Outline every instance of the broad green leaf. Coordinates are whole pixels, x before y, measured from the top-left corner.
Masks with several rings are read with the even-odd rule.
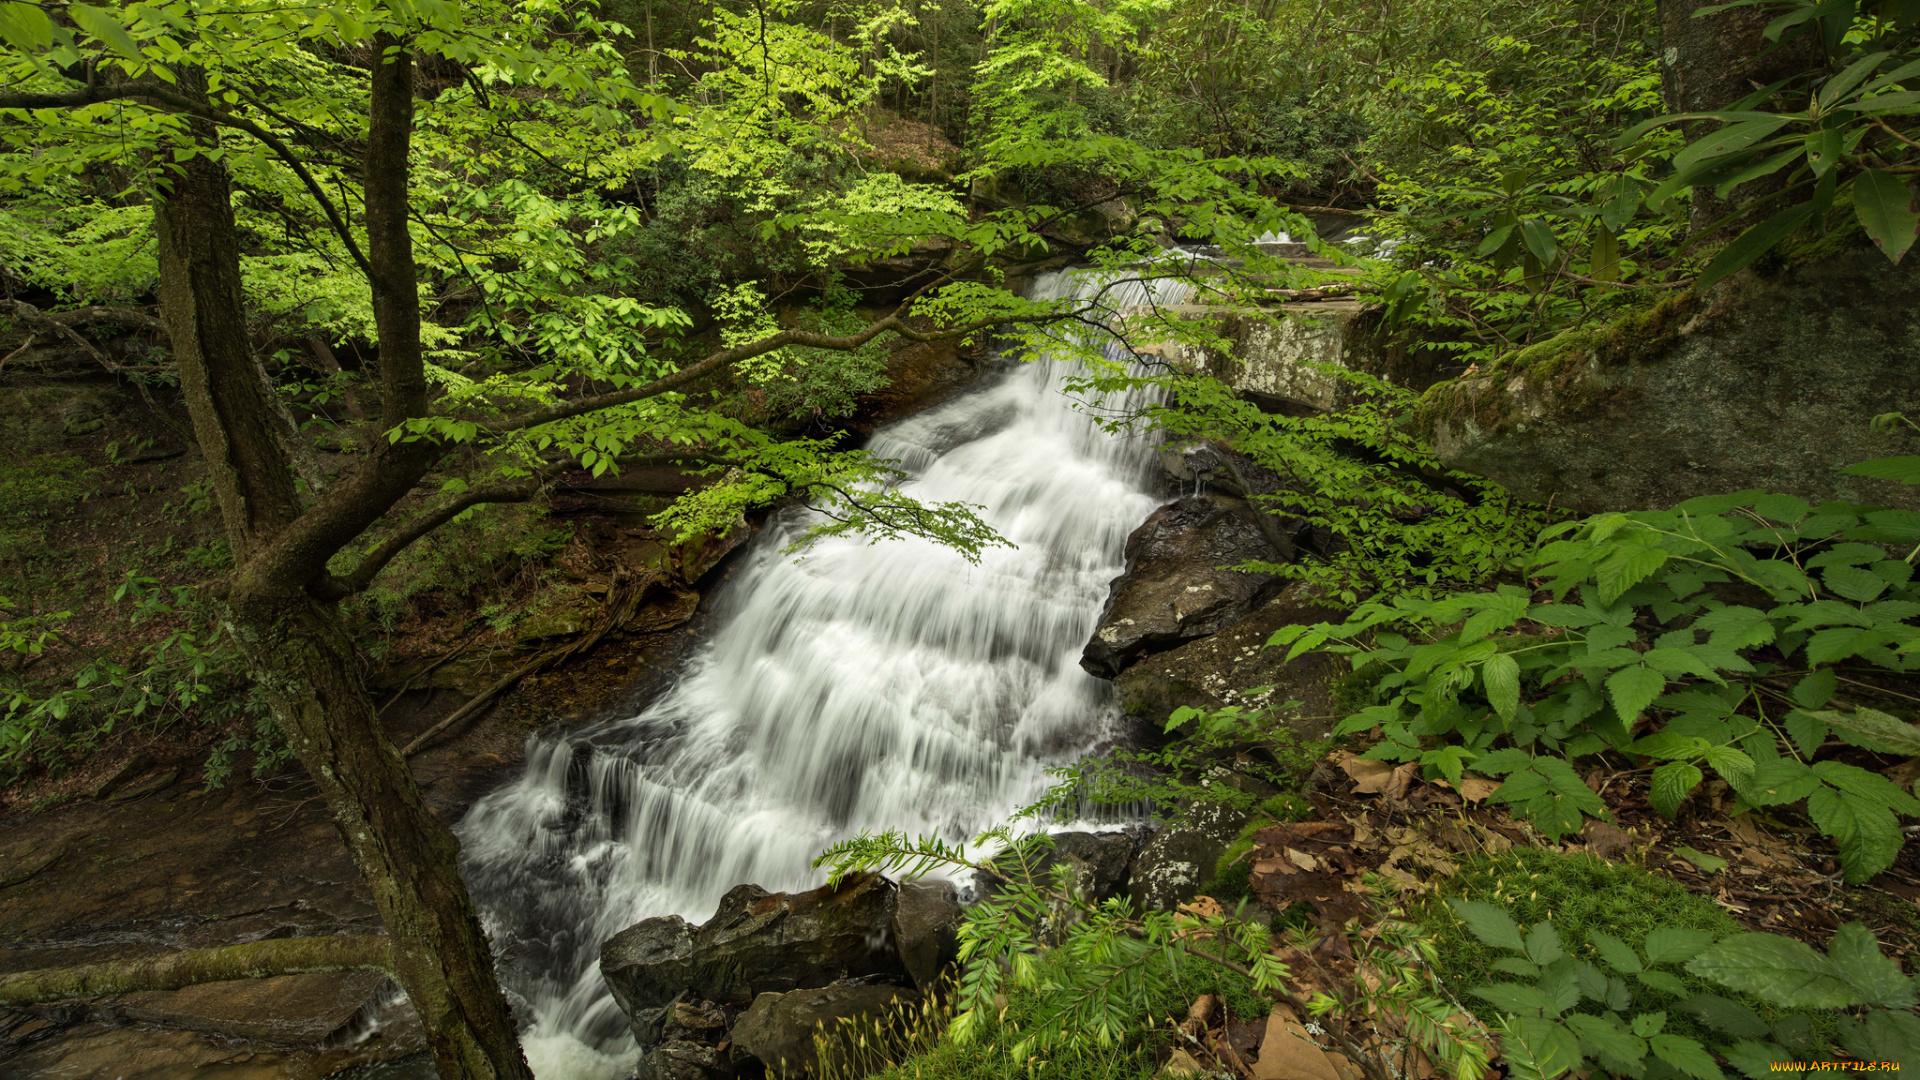
[[[1677,1007],[1697,1017],[1710,1028],[1726,1036],[1737,1039],[1749,1039],[1765,1037],[1771,1030],[1770,1025],[1749,1006],[1718,995],[1710,994],[1697,994]]]
[[[1888,588],[1888,582],[1878,574],[1870,570],[1858,567],[1834,566],[1826,569],[1822,576],[1828,590],[1855,603],[1867,603],[1879,597]]]
[[[1915,211],[1913,190],[1902,178],[1880,169],[1866,169],[1853,181],[1856,214],[1865,232],[1888,258],[1897,265],[1914,242],[1920,223],[1920,214]]]
[[[1639,982],[1652,989],[1680,998],[1686,998],[1690,992],[1684,982],[1668,972],[1653,970],[1644,970],[1636,976]]]
[[[1736,935],[1707,948],[1685,965],[1688,971],[1696,976],[1787,1008],[1843,1008],[1859,1003],[1859,995],[1824,956],[1806,944],[1777,934],[1747,933]]]
[[[1751,227],[1720,251],[1695,282],[1695,290],[1703,290],[1729,275],[1746,267],[1797,229],[1811,216],[1814,208],[1811,203],[1803,203],[1788,208]]]
[[[1722,1080],[1723,1074],[1709,1053],[1696,1040],[1672,1034],[1658,1034],[1649,1038],[1648,1042],[1654,1055],[1684,1074],[1699,1080]]]
[[[1481,668],[1482,678],[1487,699],[1501,718],[1511,720],[1518,706],[1520,689],[1518,664],[1512,656],[1507,654],[1498,654],[1487,659]]]
[[[1805,798],[1821,786],[1821,780],[1804,763],[1790,758],[1774,758],[1758,763],[1754,775],[1746,789],[1741,792],[1743,798],[1757,806],[1769,806],[1795,802]]]
[[[1701,770],[1691,763],[1682,761],[1670,761],[1655,769],[1652,775],[1648,801],[1654,809],[1669,819],[1676,818],[1680,806],[1693,789],[1704,778]]]
[[[1667,562],[1669,555],[1665,550],[1649,547],[1634,547],[1620,550],[1602,562],[1595,572],[1602,602],[1610,605],[1629,589],[1645,580]]]
[[[1852,793],[1822,786],[1807,797],[1808,814],[1821,831],[1835,839],[1846,883],[1860,885],[1893,864],[1905,840],[1897,818],[1891,810]]]
[[[1870,478],[1883,479],[1908,484],[1920,484],[1920,456],[1896,456],[1869,460],[1843,469],[1844,473]]]
[[[1791,117],[1783,115],[1765,115],[1764,118],[1750,120],[1722,128],[1694,142],[1674,157],[1673,166],[1676,172],[1684,172],[1695,164],[1744,150],[1763,140],[1790,122]]]
[[[1570,1030],[1558,1021],[1520,1016],[1503,1025],[1502,1045],[1505,1063],[1515,1080],[1550,1080],[1579,1067],[1583,1060],[1578,1041]]]
[[[80,3],[68,5],[67,12],[81,30],[105,44],[124,57],[134,60],[144,59],[139,47],[119,20],[104,10]]]
[[[1828,959],[1834,968],[1860,995],[1865,1004],[1890,1009],[1909,1009],[1915,1004],[1916,990],[1913,981],[1904,974],[1899,962],[1883,955],[1876,937],[1862,922],[1851,922],[1841,927],[1828,947]]]
[[[1658,1033],[1664,1029],[1667,1018],[1667,1012],[1661,1011],[1657,1012],[1636,1014],[1631,1020],[1631,1028],[1634,1033],[1643,1037],[1651,1036]]]
[[[1832,668],[1822,668],[1801,679],[1792,690],[1792,698],[1802,709],[1815,710],[1822,708],[1832,697],[1837,687],[1837,674]]]
[[[54,39],[54,24],[40,7],[33,3],[5,2],[0,4],[0,42],[26,53],[32,53],[50,46]]]
[[[1638,955],[1632,948],[1619,939],[1601,932],[1596,931],[1588,933],[1588,941],[1599,953],[1603,960],[1615,970],[1627,974],[1638,973],[1642,968]]]
[[[1646,1055],[1648,1047],[1646,1041],[1624,1029],[1615,1017],[1575,1014],[1567,1017],[1565,1023],[1583,1043],[1601,1057],[1615,1070],[1629,1071],[1629,1075],[1638,1075],[1641,1061]]]
[[[1540,218],[1528,218],[1521,222],[1522,238],[1528,250],[1545,266],[1550,267],[1557,263],[1559,255],[1559,246],[1550,225]]]
[[[1536,987],[1515,983],[1500,983],[1475,988],[1471,994],[1490,1003],[1502,1013],[1533,1016],[1556,1015],[1561,1011],[1556,1002]]]
[[[1640,713],[1663,692],[1667,680],[1661,673],[1644,667],[1627,667],[1614,672],[1606,681],[1608,693],[1621,722],[1630,727],[1635,723]]]
[[[1856,61],[1830,79],[1820,90],[1817,100],[1822,111],[1830,109],[1848,92],[1871,76],[1873,72],[1891,53],[1883,51],[1870,54]]]
[[[1676,963],[1688,960],[1713,943],[1713,934],[1704,931],[1674,927],[1661,927],[1648,934],[1643,946],[1649,963]]]
[[[1853,732],[1884,751],[1912,756],[1920,755],[1920,727],[1880,711],[1860,706],[1851,714],[1834,711],[1813,711],[1810,715],[1827,725]]]
[[[1498,906],[1482,902],[1453,899],[1447,902],[1473,935],[1489,946],[1518,953],[1526,952],[1526,944],[1518,926],[1506,910]]]
[[[1525,946],[1528,957],[1536,964],[1544,967],[1553,963],[1566,955],[1559,938],[1550,921],[1542,921],[1534,926],[1526,935]]]

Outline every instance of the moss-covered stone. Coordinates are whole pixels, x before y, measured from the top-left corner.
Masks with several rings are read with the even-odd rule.
[[[1920,508],[1920,494],[1910,487],[1843,476],[1839,470],[1862,459],[1920,451],[1920,439],[1870,431],[1872,416],[1897,410],[1920,417],[1920,263],[1894,268],[1876,251],[1854,247],[1842,255],[1806,262],[1783,256],[1770,274],[1747,272],[1728,279],[1701,296],[1686,294],[1630,309],[1605,327],[1574,330],[1509,355],[1482,372],[1429,388],[1416,410],[1416,423],[1448,465],[1490,477],[1523,497],[1587,512],[1664,507],[1701,494],[1759,488],[1820,500],[1834,498]]]

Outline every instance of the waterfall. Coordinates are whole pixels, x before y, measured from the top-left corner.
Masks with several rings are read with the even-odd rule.
[[[983,518],[1016,548],[990,548],[976,565],[929,541],[827,538],[799,555],[781,552],[806,521],[778,520],[756,539],[716,599],[709,645],[689,661],[675,685],[637,715],[533,736],[521,777],[477,802],[458,827],[471,886],[502,960],[503,979],[533,1023],[522,1039],[540,1080],[597,1080],[626,1074],[634,1062],[631,1037],[597,970],[601,941],[643,917],[672,913],[704,921],[728,887],[747,881],[780,891],[819,884],[809,862],[827,844],[872,828],[967,838],[1045,790],[1044,768],[1080,755],[1113,730],[1112,686],[1083,673],[1077,659],[1097,620],[1109,582],[1123,570],[1123,540],[1157,503],[1147,488],[1152,448],[1105,433],[1062,392],[1072,365],[1041,355],[1007,367],[965,394],[875,434],[870,450],[901,462],[915,498],[979,504]],[[1112,313],[1147,301],[1178,302],[1183,285],[1112,283],[1101,303]],[[1098,281],[1061,272],[1036,283],[1035,299],[1093,295]]]

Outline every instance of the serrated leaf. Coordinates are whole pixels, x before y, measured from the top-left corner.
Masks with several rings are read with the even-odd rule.
[[[1806,1075],[1801,1071],[1775,1070],[1775,1065],[1792,1059],[1793,1055],[1777,1044],[1771,1042],[1763,1043],[1750,1039],[1745,1039],[1724,1050],[1723,1055],[1728,1062],[1752,1080],[1789,1080]]]
[[[1504,908],[1482,902],[1453,899],[1448,901],[1449,905],[1474,936],[1487,945],[1517,953],[1526,953],[1526,943],[1517,924]]]
[[[1771,1030],[1765,1020],[1749,1006],[1718,995],[1698,993],[1678,1007],[1694,1015],[1710,1028],[1726,1036],[1737,1039],[1750,1039],[1763,1037]]]
[[[1505,1037],[1501,1039],[1504,1059],[1510,1074],[1516,1080],[1550,1080],[1580,1066],[1583,1060],[1578,1041],[1570,1030],[1558,1021],[1529,1017],[1515,1017],[1501,1026]]]
[[[1774,758],[1757,763],[1754,775],[1747,789],[1741,792],[1743,798],[1757,806],[1770,806],[1796,802],[1807,797],[1821,786],[1821,780],[1803,762],[1788,758]]]
[[[1848,474],[1877,479],[1884,479],[1907,484],[1920,484],[1920,456],[1895,456],[1868,460],[1841,470]]]
[[[1609,697],[1621,722],[1631,727],[1645,708],[1664,691],[1667,680],[1661,673],[1644,667],[1627,667],[1614,672],[1606,681]]]
[[[1525,946],[1527,954],[1534,963],[1545,967],[1566,956],[1564,949],[1556,932],[1549,921],[1542,921],[1534,926],[1526,935]]]
[[[1560,1011],[1555,1001],[1537,987],[1514,983],[1500,983],[1475,988],[1472,992],[1474,996],[1486,1001],[1503,1013],[1526,1016],[1557,1015]]]
[[[1518,664],[1512,656],[1507,654],[1498,654],[1487,659],[1481,667],[1484,688],[1487,699],[1501,719],[1512,719],[1518,707],[1520,689]]]
[[[1877,748],[1886,752],[1920,757],[1920,727],[1880,711],[1860,706],[1851,714],[1828,710],[1809,713],[1812,717],[1827,725],[1855,733]]]
[[[1867,603],[1879,597],[1888,588],[1888,582],[1878,574],[1870,570],[1855,567],[1835,566],[1827,569],[1823,575],[1823,581],[1828,590],[1848,600],[1858,603]]]
[[[1699,1080],[1723,1080],[1723,1074],[1709,1053],[1695,1040],[1673,1034],[1660,1034],[1649,1037],[1648,1042],[1653,1054],[1684,1074]]]
[[[1743,933],[1714,944],[1686,963],[1689,973],[1786,1008],[1842,1008],[1858,1003],[1859,993],[1834,970],[1827,958],[1803,942],[1773,934]]]
[[[1637,1035],[1645,1037],[1659,1033],[1664,1029],[1668,1015],[1663,1011],[1658,1012],[1637,1014],[1632,1018],[1631,1029]]]
[[[1654,990],[1680,998],[1686,998],[1690,992],[1685,983],[1675,976],[1667,972],[1655,970],[1643,970],[1636,977],[1640,983]]]
[[[1603,561],[1596,570],[1595,579],[1603,603],[1611,604],[1629,589],[1645,580],[1667,562],[1670,553],[1658,548],[1644,547],[1623,548]]]
[[[1648,1048],[1646,1041],[1624,1029],[1616,1018],[1609,1016],[1596,1016],[1576,1014],[1566,1017],[1567,1027],[1610,1068],[1638,1076],[1641,1061],[1645,1058]]]
[[[1834,968],[1860,995],[1865,1004],[1890,1009],[1908,1009],[1915,1003],[1916,993],[1913,981],[1904,974],[1899,962],[1883,955],[1876,937],[1862,922],[1851,922],[1841,927],[1828,947],[1828,959]]]
[[[1598,931],[1588,933],[1588,940],[1595,948],[1606,963],[1615,970],[1627,974],[1634,974],[1643,969],[1637,953],[1622,940]]]
[[[1913,189],[1900,177],[1880,169],[1865,169],[1854,181],[1855,210],[1860,224],[1875,244],[1896,265],[1915,241],[1916,230],[1920,228],[1920,213],[1915,213]],[[1904,480],[1907,484],[1920,481]]]
[[[1523,978],[1536,980],[1541,976],[1540,968],[1529,960],[1515,956],[1506,956],[1498,959],[1489,965],[1492,970]]]
[[[1713,934],[1704,931],[1675,927],[1663,927],[1650,932],[1643,945],[1649,963],[1679,963],[1690,959],[1712,944]]]
[[[1834,839],[1847,884],[1861,884],[1892,865],[1904,843],[1904,837],[1893,811],[1854,795],[1843,793],[1831,787],[1821,786],[1807,797],[1807,813],[1821,831]]]
[[[1792,690],[1792,698],[1803,710],[1820,710],[1832,697],[1837,688],[1837,673],[1828,667],[1815,671],[1800,680]]]
[[[1670,820],[1676,817],[1680,806],[1703,778],[1701,770],[1691,763],[1682,761],[1670,761],[1655,769],[1652,775],[1648,800],[1654,809]]]

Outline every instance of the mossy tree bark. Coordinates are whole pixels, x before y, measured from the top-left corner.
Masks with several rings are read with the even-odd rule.
[[[228,178],[217,158],[197,153],[167,177],[156,212],[164,312],[181,372],[181,384],[237,563],[225,600],[226,617],[297,756],[325,798],[349,852],[371,888],[390,938],[390,968],[414,1005],[443,1078],[530,1078],[485,936],[458,868],[458,844],[450,829],[430,812],[400,753],[384,732],[360,673],[357,651],[332,602],[310,591],[326,577],[328,559],[406,494],[441,454],[432,442],[380,443],[359,468],[310,506],[303,506],[287,442],[275,426],[278,405],[247,340]],[[384,37],[377,42],[365,177],[368,258],[378,330],[383,429],[428,414],[419,340],[417,273],[406,218],[413,62],[404,42]],[[218,138],[212,124],[195,118],[189,129],[204,149]]]
[[[0,975],[0,1007],[76,998],[147,991],[167,991],[204,983],[295,974],[362,970],[393,971],[389,937],[369,935],[279,938],[216,948],[180,951],[144,958]]]

